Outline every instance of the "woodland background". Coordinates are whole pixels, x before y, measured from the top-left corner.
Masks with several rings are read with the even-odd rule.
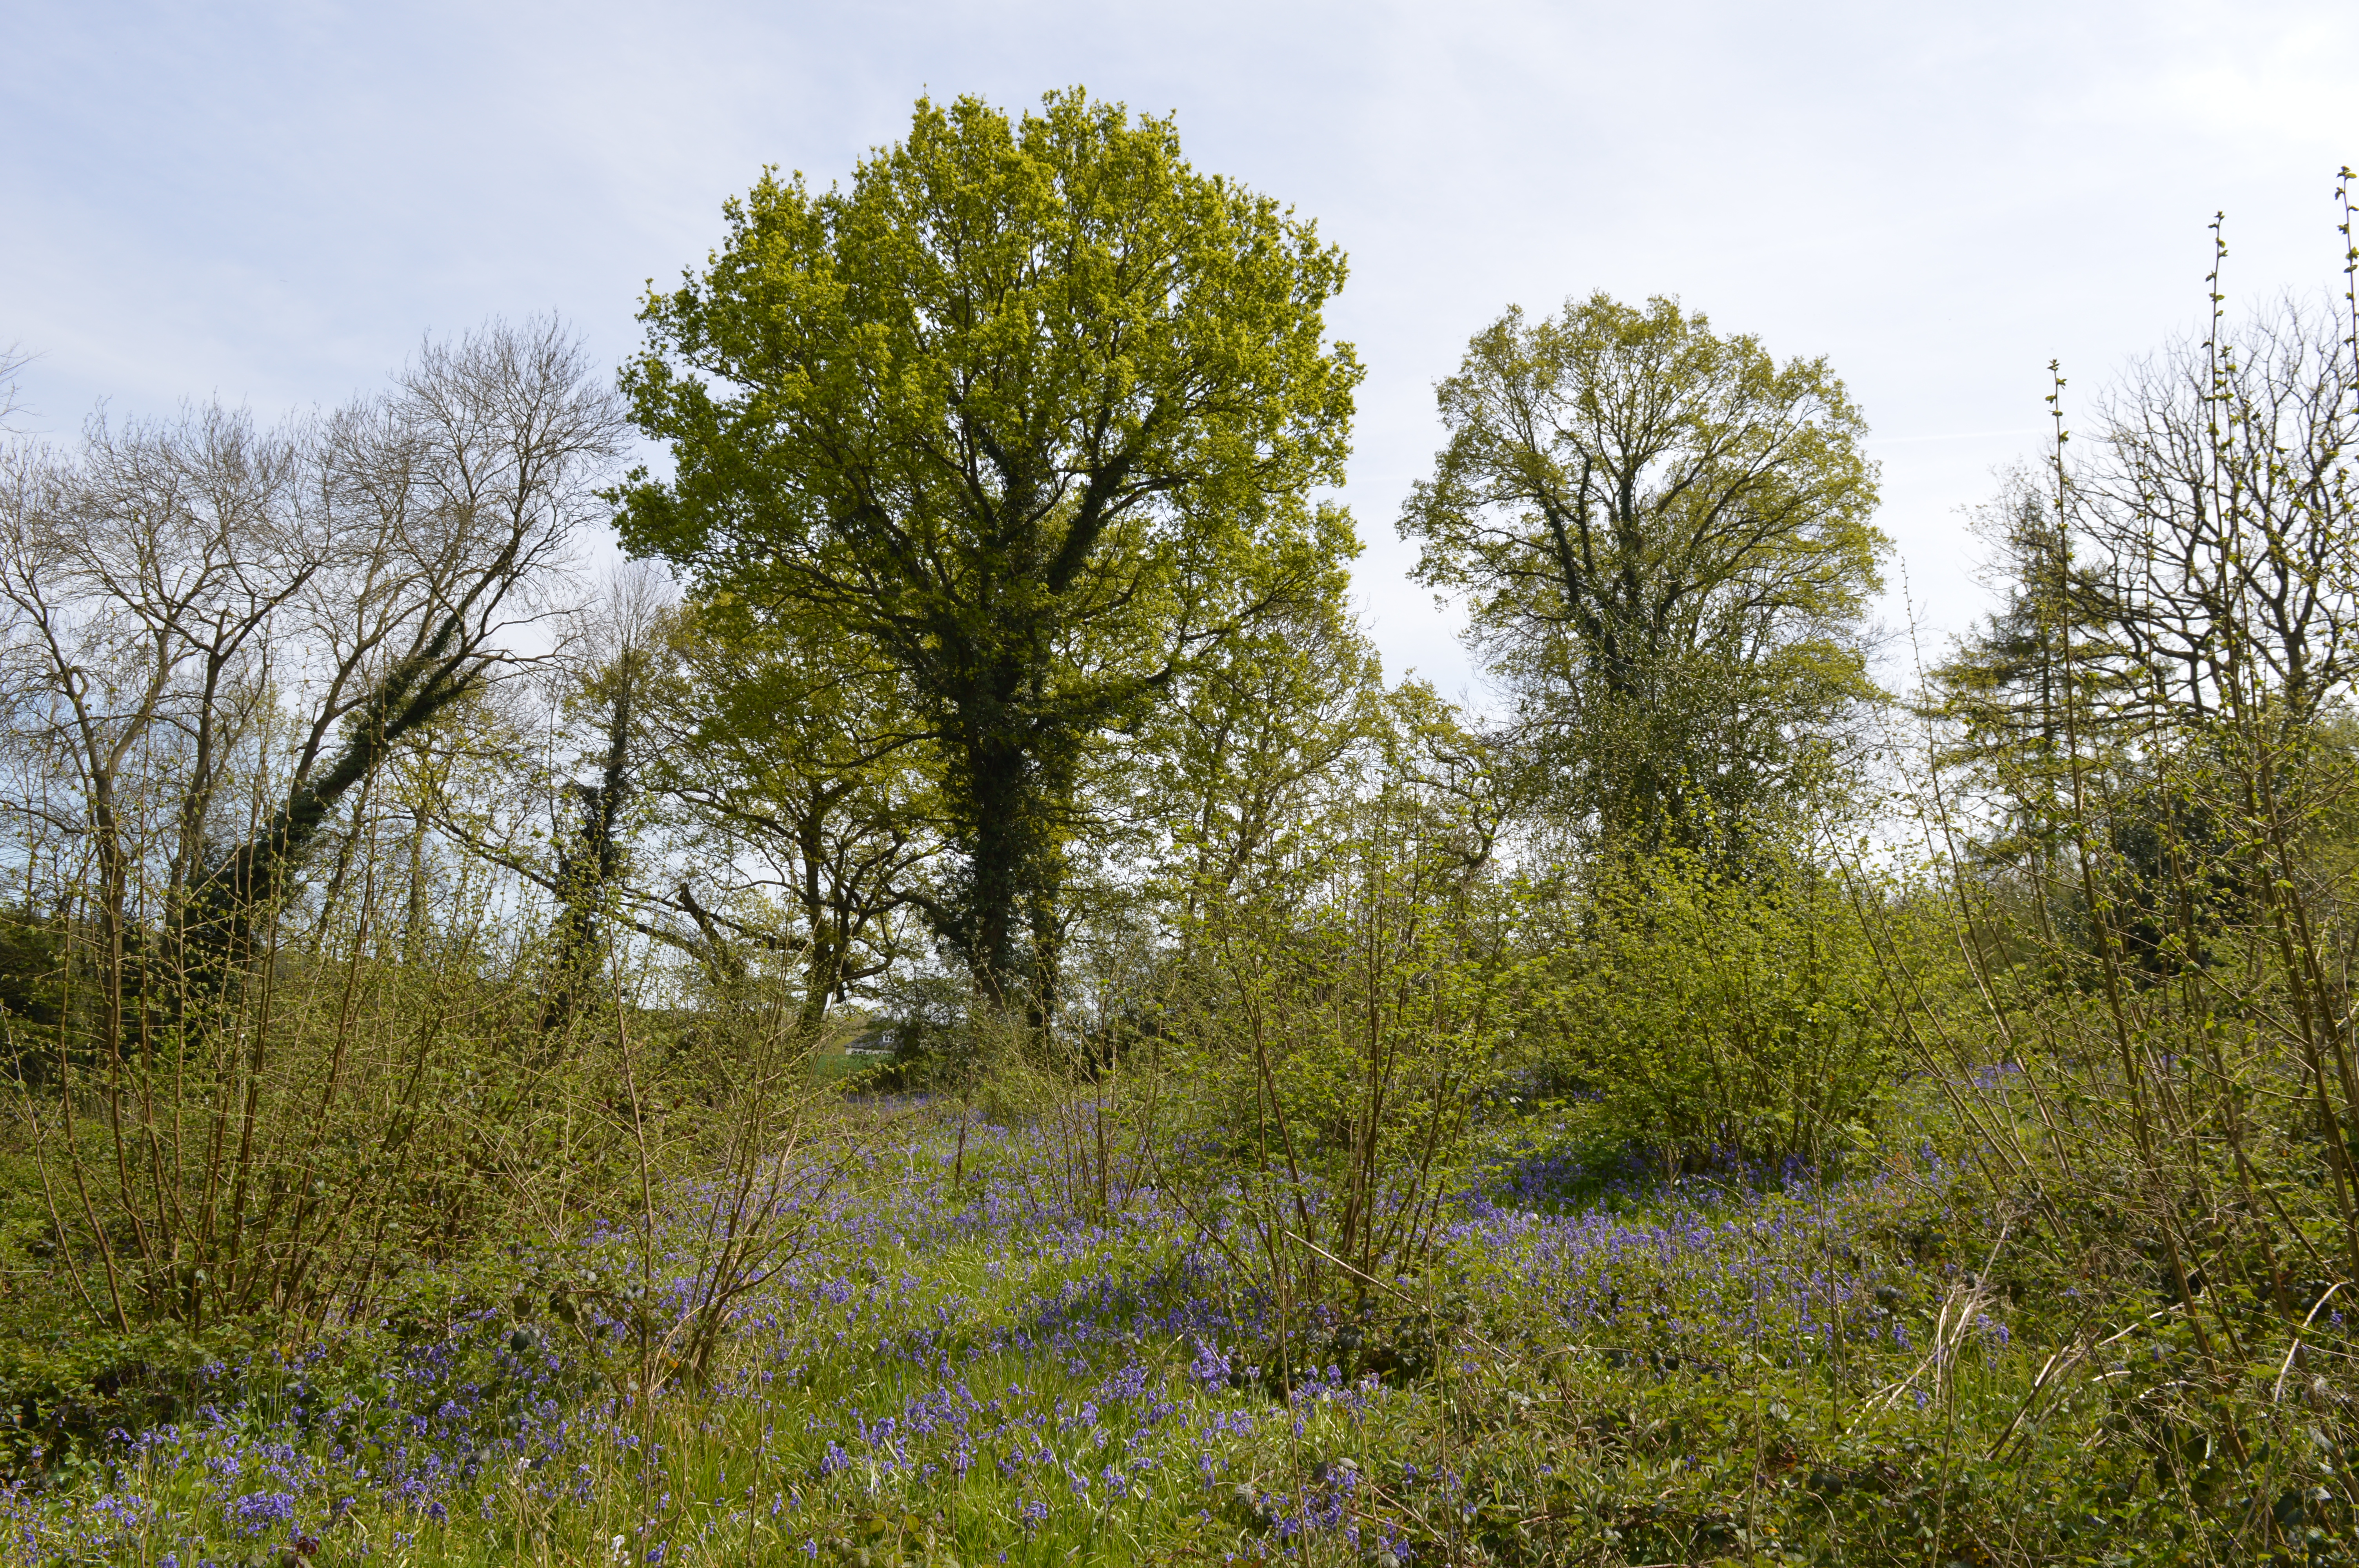
[[[1347,259],[1290,209],[1186,162],[1172,124],[1071,91],[1025,113],[920,100],[907,135],[828,189],[768,174],[726,208],[719,248],[642,307],[643,348],[614,374],[550,318],[429,339],[379,394],[272,426],[217,404],[9,445],[0,480],[6,1320],[11,1547],[28,1560],[384,1553],[417,1561],[1275,1555],[1427,1561],[2345,1561],[2354,1548],[2348,1296],[2359,1276],[2359,1074],[2351,987],[2359,330],[2347,169],[2324,222],[2343,267],[2319,294],[2245,308],[2214,276],[2208,321],[2084,398],[2053,379],[2052,432],[1978,514],[2002,610],[1886,690],[1871,611],[1890,560],[1862,414],[1826,360],[1778,356],[1680,300],[1588,295],[1480,326],[1437,396],[1443,444],[1396,520],[1424,583],[1462,601],[1497,707],[1476,714],[1384,671],[1346,597],[1359,524],[1335,503],[1362,365],[1326,326]],[[611,521],[638,562],[592,580],[572,547]],[[1194,1479],[1150,1435],[1201,1433]]]

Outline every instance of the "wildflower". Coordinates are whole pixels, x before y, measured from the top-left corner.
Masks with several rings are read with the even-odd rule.
[[[295,1513],[296,1499],[290,1493],[257,1492],[244,1495],[233,1500],[226,1510],[241,1535],[251,1536],[259,1534],[274,1524],[290,1522]]]

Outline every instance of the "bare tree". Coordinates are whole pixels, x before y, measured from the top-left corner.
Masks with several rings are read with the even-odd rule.
[[[0,350],[0,432],[15,433],[16,427],[9,422],[19,407],[16,376],[34,357],[14,342]]]
[[[265,630],[320,570],[321,549],[291,524],[303,431],[259,432],[246,416],[214,407],[186,411],[175,423],[116,427],[93,420],[76,461],[32,446],[12,451],[5,501],[0,503],[0,597],[10,615],[0,660],[20,737],[39,736],[74,805],[54,824],[81,839],[95,873],[92,915],[103,991],[101,1047],[121,1048],[124,945],[138,848],[163,829],[159,899],[176,914],[183,902],[232,749],[252,734],[259,689],[253,666]]]
[[[2359,375],[2334,313],[2287,301],[2233,331],[2220,323],[2204,341],[2182,343],[2138,367],[2100,406],[2095,453],[2068,470],[2067,519],[2090,551],[2084,568],[2104,594],[2094,607],[2136,698],[2213,712],[2226,686],[2242,681],[2269,691],[2293,722],[2305,724],[2359,676],[2359,540],[2349,531],[2351,454],[2359,444]]]
[[[388,399],[346,410],[327,423],[315,470],[314,526],[337,547],[303,603],[303,630],[321,656],[290,780],[267,822],[220,862],[202,890],[218,913],[236,912],[269,900],[342,795],[382,762],[396,741],[465,695],[508,656],[503,634],[549,609],[538,591],[598,505],[596,483],[622,443],[620,410],[578,343],[552,319],[512,328],[504,321],[453,343],[427,342]]]
[[[533,321],[425,345],[386,394],[265,431],[241,412],[204,406],[161,423],[90,426],[72,450],[21,442],[0,455],[0,749],[12,771],[27,876],[46,855],[68,936],[79,1011],[54,1033],[62,1138],[48,1145],[67,1174],[81,1238],[103,1260],[107,1318],[192,1317],[262,1304],[316,1310],[338,1267],[314,1255],[383,1184],[328,1182],[321,1165],[339,1096],[349,1092],[349,1032],[332,1031],[325,1046],[273,1012],[268,988],[277,913],[321,833],[397,749],[516,659],[519,633],[555,608],[550,595],[621,439],[615,399],[573,339],[555,321]],[[72,1119],[94,1094],[108,1122],[110,1162],[91,1162]],[[397,1165],[408,1140],[397,1120],[378,1129],[378,1154]],[[388,1116],[419,1114],[379,1072]]]

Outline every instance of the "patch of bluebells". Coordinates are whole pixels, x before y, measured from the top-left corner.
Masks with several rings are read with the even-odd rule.
[[[1259,1490],[1253,1457],[1312,1431],[1355,1448],[1418,1394],[1327,1365],[1273,1399],[1258,1391],[1270,1315],[1170,1203],[1144,1187],[1118,1213],[1088,1219],[1058,1207],[1039,1173],[1055,1151],[1021,1130],[967,1128],[968,1184],[952,1189],[955,1130],[942,1127],[864,1150],[847,1177],[807,1179],[796,1196],[818,1242],[746,1298],[717,1389],[668,1391],[702,1433],[753,1414],[762,1435],[744,1462],[774,1482],[699,1528],[744,1530],[755,1510],[786,1540],[819,1541],[796,1517],[891,1489],[914,1498],[979,1474],[1008,1487],[1026,1536],[1161,1501],[1220,1509],[1245,1485],[1261,1528],[1284,1551],[1326,1536],[1405,1561],[1407,1547],[1369,1511],[1357,1467],[1339,1463],[1284,1489]],[[661,1465],[632,1392],[617,1393],[582,1345],[621,1346],[625,1325],[593,1306],[571,1336],[544,1342],[491,1307],[458,1318],[429,1340],[342,1348],[376,1358],[367,1392],[339,1391],[323,1346],[261,1376],[223,1368],[223,1397],[189,1422],[121,1438],[111,1489],[93,1498],[0,1496],[0,1515],[28,1555],[114,1555],[136,1539],[198,1561],[207,1540],[277,1542],[328,1534],[360,1508],[418,1526],[496,1513],[509,1493],[552,1512],[590,1505],[602,1468]],[[1558,1155],[1525,1150],[1462,1197],[1441,1236],[1446,1265],[1499,1320],[1646,1353],[1652,1367],[1704,1367],[1739,1340],[1815,1357],[1842,1342],[1907,1343],[1893,1300],[1921,1298],[1933,1282],[1897,1258],[1853,1257],[1838,1243],[1942,1180],[1938,1166],[1829,1187],[1804,1170],[1734,1167],[1665,1193],[1647,1169],[1585,1170]],[[674,1195],[658,1243],[670,1271],[630,1306],[666,1327],[693,1309],[698,1282],[691,1238],[716,1191],[690,1186]],[[621,1227],[593,1232],[566,1268],[626,1280],[639,1238]],[[685,1511],[666,1493],[634,1536],[633,1560],[663,1563]],[[1654,1195],[1646,1214],[1549,1212],[1600,1179],[1628,1195]],[[140,1475],[193,1478],[198,1503],[170,1509],[128,1485]],[[2004,1347],[2006,1326],[1985,1314],[1976,1343]],[[873,1370],[853,1391],[832,1393],[846,1363]],[[1404,1486],[1449,1488],[1408,1467]],[[933,1266],[953,1249],[959,1271]]]
[[[1583,1152],[1545,1146],[1527,1140],[1490,1158],[1477,1170],[1475,1183],[1461,1195],[1461,1204],[1479,1212],[1490,1206],[1550,1213],[1600,1207],[1614,1209],[1647,1205],[1698,1186],[1740,1194],[1809,1190],[1822,1180],[1820,1168],[1798,1153],[1773,1159],[1748,1156],[1734,1149],[1716,1149],[1668,1170],[1657,1152],[1637,1146],[1625,1147],[1602,1162]]]
[[[1885,1345],[1904,1355],[1914,1349],[1908,1313],[1963,1279],[1958,1264],[1927,1265],[1894,1249],[1864,1245],[1864,1238],[1900,1230],[1902,1217],[1932,1205],[1949,1225],[1970,1227],[1956,1208],[1955,1173],[1929,1147],[1908,1166],[1834,1184],[1791,1160],[1775,1167],[1729,1161],[1700,1178],[1657,1186],[1641,1214],[1601,1207],[1565,1215],[1514,1202],[1515,1188],[1469,1198],[1447,1230],[1482,1299],[1497,1309],[1513,1305],[1529,1332],[1535,1313],[1567,1341],[1604,1347],[1617,1359],[1642,1358],[1656,1370],[1723,1371],[1740,1351],[1767,1350],[1792,1364],[1834,1359],[1844,1346]],[[1966,1346],[1994,1358],[2012,1341],[2005,1321],[1984,1310],[1975,1320]]]

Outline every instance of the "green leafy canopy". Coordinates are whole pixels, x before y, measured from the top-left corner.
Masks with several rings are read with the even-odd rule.
[[[1340,482],[1358,367],[1347,346],[1324,343],[1321,307],[1343,284],[1344,258],[1268,200],[1183,164],[1171,124],[1091,102],[1075,90],[1015,124],[976,99],[919,106],[909,138],[859,167],[850,189],[818,194],[770,174],[726,210],[730,234],[706,276],[647,301],[648,346],[624,378],[640,424],[673,445],[679,472],[669,487],[638,478],[627,492],[626,538],[744,589],[821,600],[864,623],[921,671],[941,668],[959,651],[1086,628],[1102,646],[1058,662],[1115,678],[1158,673],[1169,650],[1234,617],[1246,574],[1206,574],[1231,555],[1337,554],[1339,518],[1313,519],[1302,500],[1313,484]]]
[[[729,589],[867,642],[896,669],[941,753],[945,800],[968,860],[978,959],[1006,967],[1005,925],[1018,901],[1053,894],[1075,767],[1103,731],[1132,722],[1181,669],[1276,608],[1337,594],[1355,542],[1344,514],[1311,500],[1316,486],[1341,482],[1358,365],[1348,345],[1327,341],[1321,309],[1344,282],[1344,257],[1271,200],[1184,163],[1172,123],[1093,101],[1074,88],[1015,121],[976,99],[918,103],[908,137],[859,165],[848,188],[819,193],[770,173],[726,210],[727,237],[703,274],[647,301],[647,346],[623,378],[640,426],[671,446],[677,471],[668,484],[638,472],[623,492],[625,543],[688,568],[710,590]]]
[[[1866,425],[1823,359],[1776,362],[1753,337],[1714,334],[1706,318],[1658,297],[1637,309],[1599,293],[1537,323],[1513,309],[1473,338],[1460,372],[1437,388],[1449,441],[1404,508],[1399,527],[1420,543],[1419,579],[1466,593],[1476,644],[1517,698],[1538,745],[1574,781],[1574,806],[1608,832],[1688,840],[1703,815],[1738,821],[1758,802],[1798,788],[1829,718],[1872,696],[1862,623],[1889,542],[1873,525],[1875,469],[1860,449]]]

